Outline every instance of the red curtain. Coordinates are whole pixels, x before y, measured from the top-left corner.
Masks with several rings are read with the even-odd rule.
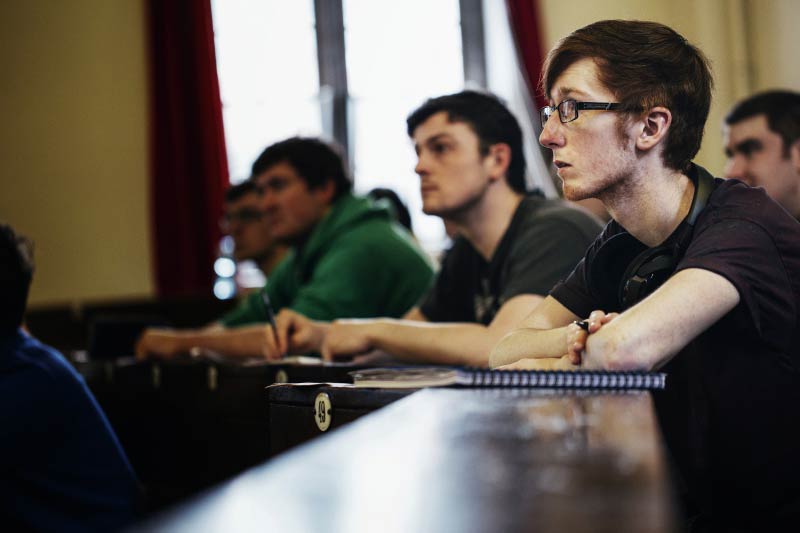
[[[539,90],[538,85],[541,69],[545,55],[542,44],[542,34],[537,0],[506,0],[509,19],[517,50],[519,62],[524,75],[533,101],[540,107],[547,105]]]
[[[156,285],[159,296],[208,293],[213,285],[213,265],[221,233],[217,222],[221,216],[224,191],[229,182],[219,87],[217,74],[210,0],[148,0],[148,17],[151,94],[151,178],[150,189],[151,225]]]

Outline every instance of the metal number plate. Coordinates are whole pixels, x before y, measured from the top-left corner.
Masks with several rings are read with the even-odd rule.
[[[325,432],[330,426],[332,418],[332,405],[328,394],[324,393],[319,393],[316,397],[314,403],[314,419],[317,426],[321,432]]]

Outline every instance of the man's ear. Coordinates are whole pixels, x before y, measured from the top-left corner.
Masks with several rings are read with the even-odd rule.
[[[637,123],[640,127],[636,130],[636,147],[640,150],[647,151],[660,144],[665,140],[672,121],[671,111],[664,107],[657,106],[650,109],[641,115]]]
[[[800,175],[800,139],[797,139],[790,147],[789,152],[789,156],[792,162],[792,164],[795,170],[796,174]]]
[[[506,176],[511,159],[511,149],[509,145],[505,143],[496,143],[489,148],[489,152],[485,159],[488,163],[489,167],[489,175],[491,179],[496,180],[502,179]]]
[[[323,205],[330,205],[333,201],[336,191],[336,184],[334,180],[330,179],[322,184],[312,189],[314,196],[318,198]]]

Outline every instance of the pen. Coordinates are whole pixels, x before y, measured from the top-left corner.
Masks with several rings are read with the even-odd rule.
[[[271,304],[269,297],[266,290],[261,290],[261,301],[263,305],[266,316],[273,334],[276,345],[276,347],[279,347],[279,341],[276,321],[274,311]]]
[[[577,320],[573,322],[573,323],[582,329],[588,332],[589,330],[589,321],[587,320],[577,321]]]

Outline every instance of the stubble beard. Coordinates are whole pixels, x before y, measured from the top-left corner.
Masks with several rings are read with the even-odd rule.
[[[627,194],[625,185],[632,175],[632,166],[636,162],[626,161],[629,157],[623,157],[613,163],[617,170],[604,176],[599,180],[584,180],[586,186],[582,187],[567,186],[567,182],[563,182],[564,197],[572,201],[577,201],[595,198],[607,205],[607,201],[617,199]],[[625,119],[621,117],[617,124],[616,137],[616,142],[621,154],[628,154],[631,150],[632,139],[625,129]]]
[[[423,212],[428,215],[433,215],[452,222],[456,224],[461,224],[467,219],[476,206],[480,204],[483,200],[487,192],[488,184],[455,207],[427,208],[423,205]]]

